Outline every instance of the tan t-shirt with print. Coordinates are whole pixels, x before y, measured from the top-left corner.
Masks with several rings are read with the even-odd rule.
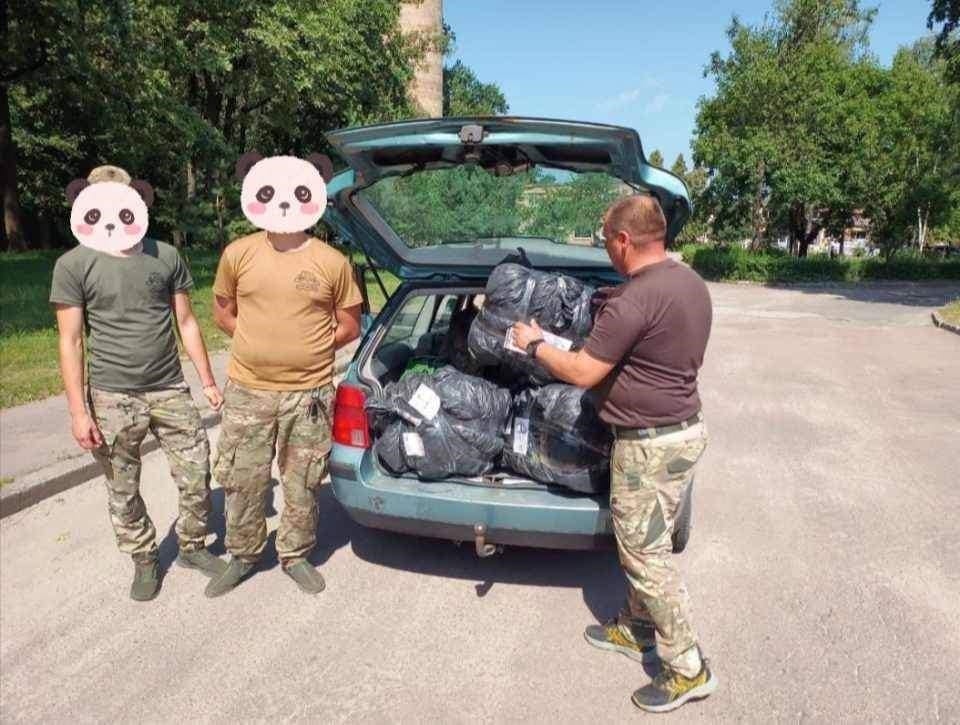
[[[347,257],[315,237],[297,250],[278,252],[262,231],[233,241],[225,248],[219,264],[213,290],[215,295],[236,300],[238,317],[228,369],[229,378],[246,387],[270,390],[308,390],[333,382],[335,310],[358,306],[362,299]]]

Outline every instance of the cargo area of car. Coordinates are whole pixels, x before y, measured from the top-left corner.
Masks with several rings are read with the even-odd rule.
[[[483,287],[462,286],[438,288],[414,288],[399,291],[372,331],[357,359],[359,379],[370,388],[372,396],[380,395],[386,386],[399,380],[407,370],[417,371],[424,366],[435,369],[448,365],[508,387],[510,373],[496,368],[473,368],[467,348],[467,337],[472,320],[483,304]],[[444,479],[444,483],[459,483],[464,485],[555,492],[558,496],[579,498],[585,495],[520,476],[509,470],[499,468],[481,477],[457,477]],[[388,476],[392,475],[379,463],[373,445],[368,452],[380,472]],[[414,480],[422,480],[414,473],[407,472],[398,477]]]

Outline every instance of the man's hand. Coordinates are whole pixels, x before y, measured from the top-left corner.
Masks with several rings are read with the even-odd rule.
[[[212,384],[203,387],[203,392],[211,409],[216,412],[220,410],[224,401],[222,393],[216,384]]]
[[[85,412],[72,417],[72,433],[79,446],[86,450],[92,450],[103,445],[103,440],[102,435],[98,427],[89,414]]]
[[[530,343],[534,341],[543,339],[543,331],[535,320],[531,318],[530,325],[519,322],[515,323],[511,330],[511,335],[514,345],[525,351]]]

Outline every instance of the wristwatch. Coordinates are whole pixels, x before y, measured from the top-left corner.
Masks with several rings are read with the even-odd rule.
[[[541,338],[532,341],[527,345],[526,350],[528,356],[532,358],[536,358],[536,351],[539,346],[545,341]]]

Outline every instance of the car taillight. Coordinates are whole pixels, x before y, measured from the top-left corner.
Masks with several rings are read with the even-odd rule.
[[[337,390],[334,409],[333,428],[333,438],[336,443],[353,447],[364,448],[370,447],[370,437],[367,413],[365,407],[366,397],[361,389],[347,384],[341,384]]]

